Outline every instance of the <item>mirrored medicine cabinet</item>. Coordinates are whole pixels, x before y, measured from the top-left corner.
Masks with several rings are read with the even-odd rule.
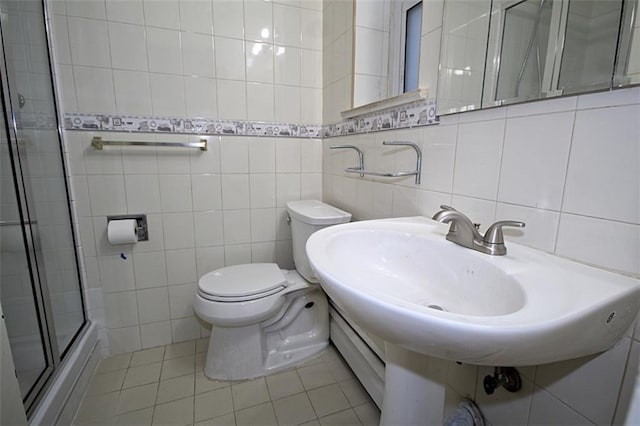
[[[640,83],[640,39],[637,18],[638,0],[445,0],[444,5],[439,79],[437,98],[439,115],[524,102],[539,99],[618,88]]]
[[[422,20],[422,44],[428,39],[427,34],[441,24],[440,44],[430,42],[420,48],[420,87],[430,89],[429,98],[437,97],[438,115],[455,113],[554,97],[605,90],[640,84],[640,37],[639,0],[423,0],[425,4]],[[393,6],[396,0],[354,0],[354,32],[353,107],[383,100],[398,94],[391,89],[397,86],[399,63],[392,53],[403,46],[393,30],[398,13]],[[374,69],[379,70],[375,76],[361,67],[363,58],[377,58]],[[422,77],[430,72],[437,75],[437,94],[433,87],[425,87],[423,82],[434,82],[436,78]],[[439,64],[429,55],[439,55]],[[378,27],[373,29],[370,22],[375,22]]]

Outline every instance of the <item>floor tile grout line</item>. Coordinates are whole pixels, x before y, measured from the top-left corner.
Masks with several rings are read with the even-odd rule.
[[[197,423],[196,422],[196,406],[197,402],[196,385],[197,362],[196,357],[194,357],[194,358],[194,365],[193,384],[192,388],[193,392],[193,402],[192,406],[193,416],[193,424]],[[196,348],[195,350],[197,354],[197,339],[196,341]]]
[[[221,387],[199,393],[202,394],[228,388],[231,393],[232,403],[232,412],[210,418],[222,417],[233,414],[234,422],[238,422],[238,412],[256,407],[268,403],[278,423],[278,418],[274,403],[283,399],[304,394],[312,409],[315,419],[310,419],[305,422],[315,421],[344,412],[351,410],[360,423],[365,424],[354,408],[367,406],[375,406],[365,389],[360,389],[367,397],[367,401],[356,404],[349,399],[342,385],[348,381],[355,381],[362,387],[357,378],[346,362],[330,344],[325,352],[301,365],[293,366],[283,371],[276,372],[271,375],[250,380],[236,381],[213,381],[227,384]],[[112,419],[128,414],[148,409],[152,409],[152,420],[155,419],[157,406],[185,399],[192,398],[192,413],[193,423],[196,424],[196,409],[197,385],[197,370],[199,354],[198,343],[201,339],[196,339],[191,341],[162,346],[162,356],[160,361],[150,357],[151,362],[147,361],[140,364],[133,365],[135,354],[158,348],[151,348],[128,353],[127,367],[106,372],[102,374],[124,370],[124,376],[118,390],[101,394],[118,393],[118,404],[123,391],[156,384],[153,405],[112,415]],[[336,385],[347,402],[348,407],[319,417],[310,395],[313,391]],[[253,380],[261,380],[266,391],[267,400],[259,403],[250,405],[241,409],[236,409],[236,403],[233,393],[233,387]],[[193,382],[191,389],[192,395],[175,399],[158,404],[160,385],[164,381],[177,379],[191,375]],[[270,388],[268,377],[295,372],[296,381],[302,386],[300,391],[274,399],[273,394],[276,390]],[[154,364],[160,364],[160,369],[157,379],[151,382],[125,388],[124,385],[131,370],[141,367],[149,366]],[[332,381],[318,386],[307,388],[300,370],[320,365],[328,370]],[[188,373],[162,379],[166,367],[165,362],[187,357],[192,356],[192,367]],[[184,353],[171,353],[172,358],[167,358],[169,346],[175,348],[178,344],[190,348]],[[344,369],[349,373],[347,378],[343,373],[334,371],[336,367]],[[210,419],[201,419],[197,421],[205,421]],[[100,374],[94,373],[94,378]]]

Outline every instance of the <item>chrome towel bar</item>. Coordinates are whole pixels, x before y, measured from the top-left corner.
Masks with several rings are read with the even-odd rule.
[[[328,148],[333,149],[352,149],[356,151],[358,155],[359,164],[357,169],[362,170],[364,169],[364,159],[362,150],[356,146],[352,145],[332,145]],[[365,173],[361,173],[360,176],[363,177]],[[357,168],[353,167],[352,168],[348,168],[348,169],[352,169],[357,170],[355,169]]]
[[[349,173],[358,173],[362,175],[369,175],[383,177],[403,177],[408,176],[419,175],[419,172],[415,171],[386,172],[380,172],[370,171],[354,168],[346,168],[345,171]]]
[[[416,152],[417,157],[416,164],[416,169],[411,171],[385,172],[380,172],[365,170],[364,165],[364,161],[362,153],[360,149],[354,146],[348,145],[334,146],[330,146],[331,149],[338,148],[352,148],[359,152],[360,164],[358,168],[354,167],[349,167],[345,169],[345,172],[350,173],[358,173],[361,177],[365,175],[384,177],[391,177],[393,178],[398,177],[415,176],[415,183],[420,185],[421,181],[422,155],[421,149],[414,142],[394,141],[383,141],[383,145],[404,146],[412,147]]]
[[[104,146],[110,145],[111,146],[145,146],[168,147],[175,147],[198,148],[202,151],[207,151],[207,140],[203,138],[198,142],[172,142],[138,141],[108,141],[104,140],[100,137],[97,136],[92,138],[91,145],[97,150],[102,150]]]

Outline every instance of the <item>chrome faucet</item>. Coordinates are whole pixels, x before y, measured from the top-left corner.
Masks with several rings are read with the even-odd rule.
[[[474,224],[467,216],[450,206],[441,205],[441,210],[436,213],[432,219],[443,223],[451,223],[446,239],[464,247],[470,248],[477,251],[491,255],[505,255],[506,253],[502,229],[505,226],[520,227],[524,227],[526,223],[515,221],[500,221],[496,222],[489,227],[483,237],[478,230],[479,224]]]

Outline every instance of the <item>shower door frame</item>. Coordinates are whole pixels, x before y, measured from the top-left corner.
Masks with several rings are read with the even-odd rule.
[[[64,351],[60,351],[57,339],[53,311],[46,278],[44,260],[36,247],[41,247],[37,227],[29,213],[29,205],[34,206],[34,198],[28,181],[24,179],[20,151],[21,140],[18,136],[18,130],[14,113],[15,107],[11,98],[11,85],[6,60],[3,28],[6,26],[0,26],[0,52],[1,108],[5,118],[6,131],[15,189],[25,247],[25,253],[27,257],[40,328],[42,336],[46,366],[23,400],[28,419],[34,411],[65,360],[65,355],[74,350],[78,345],[81,336],[88,331],[90,323],[87,311],[81,268],[81,261],[78,251],[77,238],[73,211],[71,207],[69,182],[64,152],[58,105],[59,98],[52,67],[53,61],[48,6],[47,1],[41,0],[42,8],[49,75],[53,98],[52,98],[56,127],[57,145],[59,149],[70,229],[83,316],[83,322],[72,338]],[[5,15],[0,18],[3,20],[7,19]]]

